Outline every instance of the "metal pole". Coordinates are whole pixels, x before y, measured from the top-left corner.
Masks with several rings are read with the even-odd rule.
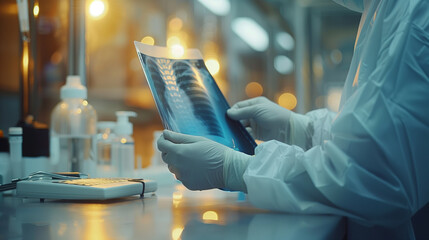
[[[298,1],[295,1],[294,4],[295,13],[295,17],[296,21],[294,23],[294,27],[296,35],[296,55],[295,59],[296,67],[296,85],[295,83],[296,91],[297,103],[296,112],[301,113],[305,113],[306,109],[305,87],[304,70],[305,72],[304,65],[306,50],[306,43],[307,43],[305,34],[306,28],[306,10],[300,5]]]
[[[87,86],[86,75],[86,50],[85,17],[85,0],[70,0],[69,10],[69,42],[68,46],[69,50],[68,59],[68,75],[80,75],[83,85]]]

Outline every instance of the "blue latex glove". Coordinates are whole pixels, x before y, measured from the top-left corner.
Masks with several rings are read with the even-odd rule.
[[[305,149],[311,148],[311,138],[313,134],[313,128],[309,117],[299,114],[297,114],[287,109],[280,106],[264,97],[257,97],[251,99],[245,100],[237,103],[230,108],[227,112],[229,117],[235,120],[240,120],[252,137],[263,141],[274,140],[289,144],[297,145]]]
[[[276,140],[284,142],[289,132],[289,119],[292,112],[278,105],[264,97],[258,97],[239,102],[233,105],[227,112],[229,117],[235,120],[241,120],[241,121],[248,131],[254,138],[265,141],[272,140]]]
[[[202,190],[216,188],[220,188],[232,190],[246,191],[246,187],[242,177],[247,167],[250,156],[227,147],[223,145],[203,137],[182,134],[165,130],[157,142],[158,148],[162,153],[162,160],[167,163],[170,171],[175,174],[177,179],[181,181],[189,190]]]

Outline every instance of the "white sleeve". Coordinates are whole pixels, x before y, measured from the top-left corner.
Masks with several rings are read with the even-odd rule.
[[[326,109],[319,109],[310,112],[304,115],[295,113],[293,111],[289,121],[289,134],[286,138],[284,142],[291,145],[295,145],[300,147],[306,150],[316,145],[320,145],[325,140],[330,139],[330,133],[332,122],[336,114]]]
[[[312,146],[320,145],[326,140],[330,140],[331,138],[331,129],[332,123],[337,113],[331,111],[327,109],[319,109],[317,110],[311,111],[306,114],[306,116],[310,118],[313,125],[313,130],[314,128],[312,139]]]
[[[421,120],[404,112],[399,106],[385,98],[384,93],[378,90],[374,83],[356,94],[345,106],[334,122],[331,129],[332,139],[307,151],[297,146],[292,146],[276,141],[265,142],[257,147],[255,154],[243,176],[250,200],[255,206],[268,209],[296,213],[321,214],[333,214],[345,216],[361,221],[382,225],[396,224],[410,218],[418,209],[429,201],[429,193],[425,183],[429,182],[429,148],[424,148],[425,136],[429,136],[429,125],[422,125]]]

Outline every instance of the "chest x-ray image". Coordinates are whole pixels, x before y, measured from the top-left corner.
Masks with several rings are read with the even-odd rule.
[[[160,115],[163,124],[166,129],[181,133],[205,137],[242,152],[253,155],[256,144],[254,140],[239,122],[228,118],[225,111],[230,107],[215,81],[205,66],[201,53],[195,49],[187,50],[181,59],[172,58],[167,48],[163,47],[147,45],[139,42],[134,42],[137,50],[137,53]]]

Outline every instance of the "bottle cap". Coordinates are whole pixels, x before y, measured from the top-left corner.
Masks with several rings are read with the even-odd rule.
[[[21,127],[10,127],[9,130],[9,136],[12,135],[22,135],[23,131]]]
[[[133,132],[133,127],[131,123],[129,121],[129,117],[135,117],[138,115],[134,112],[128,111],[118,111],[116,112],[117,120],[115,128],[115,133],[118,135],[131,135]]]
[[[73,98],[86,99],[87,97],[87,91],[86,87],[81,84],[81,80],[79,76],[71,75],[67,76],[66,83],[65,85],[61,87],[60,95],[61,99],[68,99]]]

